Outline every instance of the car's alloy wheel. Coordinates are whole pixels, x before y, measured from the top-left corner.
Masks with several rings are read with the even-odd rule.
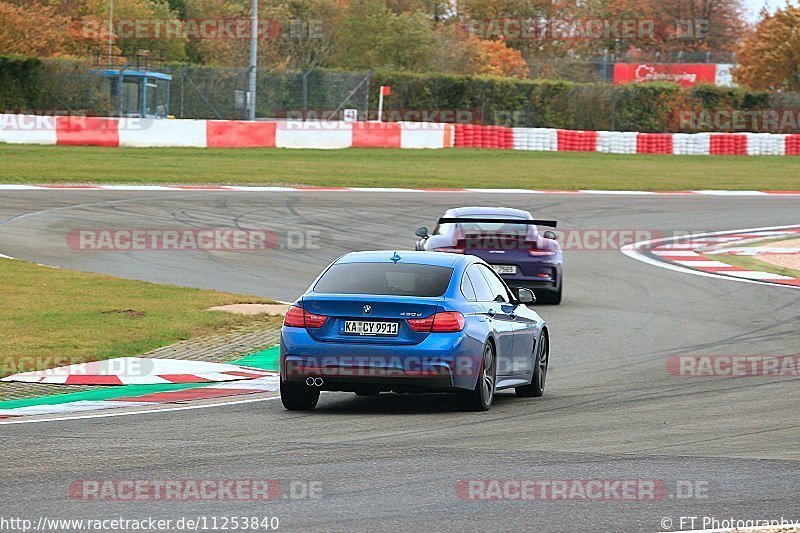
[[[494,348],[491,343],[487,343],[484,348],[483,355],[477,381],[474,389],[470,391],[457,391],[457,398],[460,409],[464,411],[485,411],[489,409],[493,403],[496,381],[496,360]]]
[[[520,397],[539,397],[543,395],[549,362],[549,340],[547,336],[543,334],[537,343],[536,352],[536,356],[534,360],[534,369],[531,384],[515,388],[516,395]]]
[[[281,399],[285,408],[289,410],[313,410],[317,404],[320,394],[320,389],[303,384],[292,383],[281,381],[280,386]]]

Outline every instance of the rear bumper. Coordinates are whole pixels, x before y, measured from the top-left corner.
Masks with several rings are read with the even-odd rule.
[[[281,352],[280,363],[281,381],[304,384],[308,377],[323,377],[322,390],[348,391],[371,390],[391,390],[399,392],[448,391],[460,389],[474,389],[482,352],[483,343],[463,333],[433,334],[417,345],[396,345],[356,343],[320,342],[312,339],[303,328],[283,328],[281,335]]]
[[[526,288],[534,290],[544,290],[557,291],[559,286],[558,278],[554,280],[550,279],[545,280],[533,279],[507,278],[503,277],[504,280],[509,287],[514,288]]]
[[[554,258],[544,257],[540,258],[520,257],[518,253],[510,253],[501,259],[494,257],[487,259],[488,264],[509,265],[517,266],[517,273],[500,275],[509,287],[517,288],[542,289],[556,291],[561,285],[562,270],[563,266],[560,254]]]

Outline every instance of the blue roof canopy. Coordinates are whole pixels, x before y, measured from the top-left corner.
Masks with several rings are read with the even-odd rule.
[[[163,73],[151,71],[129,70],[122,70],[121,73],[119,69],[106,69],[104,70],[93,70],[92,73],[98,74],[109,77],[117,77],[121,75],[127,77],[132,77],[153,78],[168,81],[172,81],[172,75]]]

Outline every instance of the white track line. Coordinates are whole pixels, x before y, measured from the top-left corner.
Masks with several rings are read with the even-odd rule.
[[[376,193],[482,193],[548,195],[556,194],[579,195],[653,196],[686,196],[709,195],[713,196],[772,197],[784,197],[793,198],[800,197],[800,191],[773,193],[762,191],[712,190],[675,191],[600,190],[560,190],[508,189],[446,188],[442,189],[432,188],[404,188],[386,187],[382,188],[352,187],[306,187],[250,186],[226,185],[219,186],[191,185],[69,185],[61,186],[0,184],[0,190],[19,191],[151,191],[194,192],[343,192]]]
[[[250,399],[227,402],[222,402],[211,404],[183,406],[157,409],[134,411],[129,411],[118,413],[101,413],[86,415],[70,416],[31,420],[12,420],[0,421],[0,425],[26,424],[52,422],[116,417],[180,411],[201,409],[259,402],[281,399],[278,395],[273,397]]]
[[[663,262],[644,254],[642,250],[669,243],[676,240],[695,240],[699,238],[740,233],[798,228],[800,225],[777,226],[736,230],[730,230],[675,237],[663,238],[643,241],[623,246],[620,251],[627,256],[633,259],[658,267],[683,273],[732,281],[763,285],[767,284],[773,286],[795,289],[800,289],[800,287],[736,277],[701,271],[688,268],[672,263]]]

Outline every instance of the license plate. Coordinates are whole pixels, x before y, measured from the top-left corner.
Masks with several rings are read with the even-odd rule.
[[[390,336],[398,336],[398,322],[355,321],[345,321],[344,333],[352,335]]]
[[[513,265],[490,265],[498,274],[517,274],[517,267]]]

